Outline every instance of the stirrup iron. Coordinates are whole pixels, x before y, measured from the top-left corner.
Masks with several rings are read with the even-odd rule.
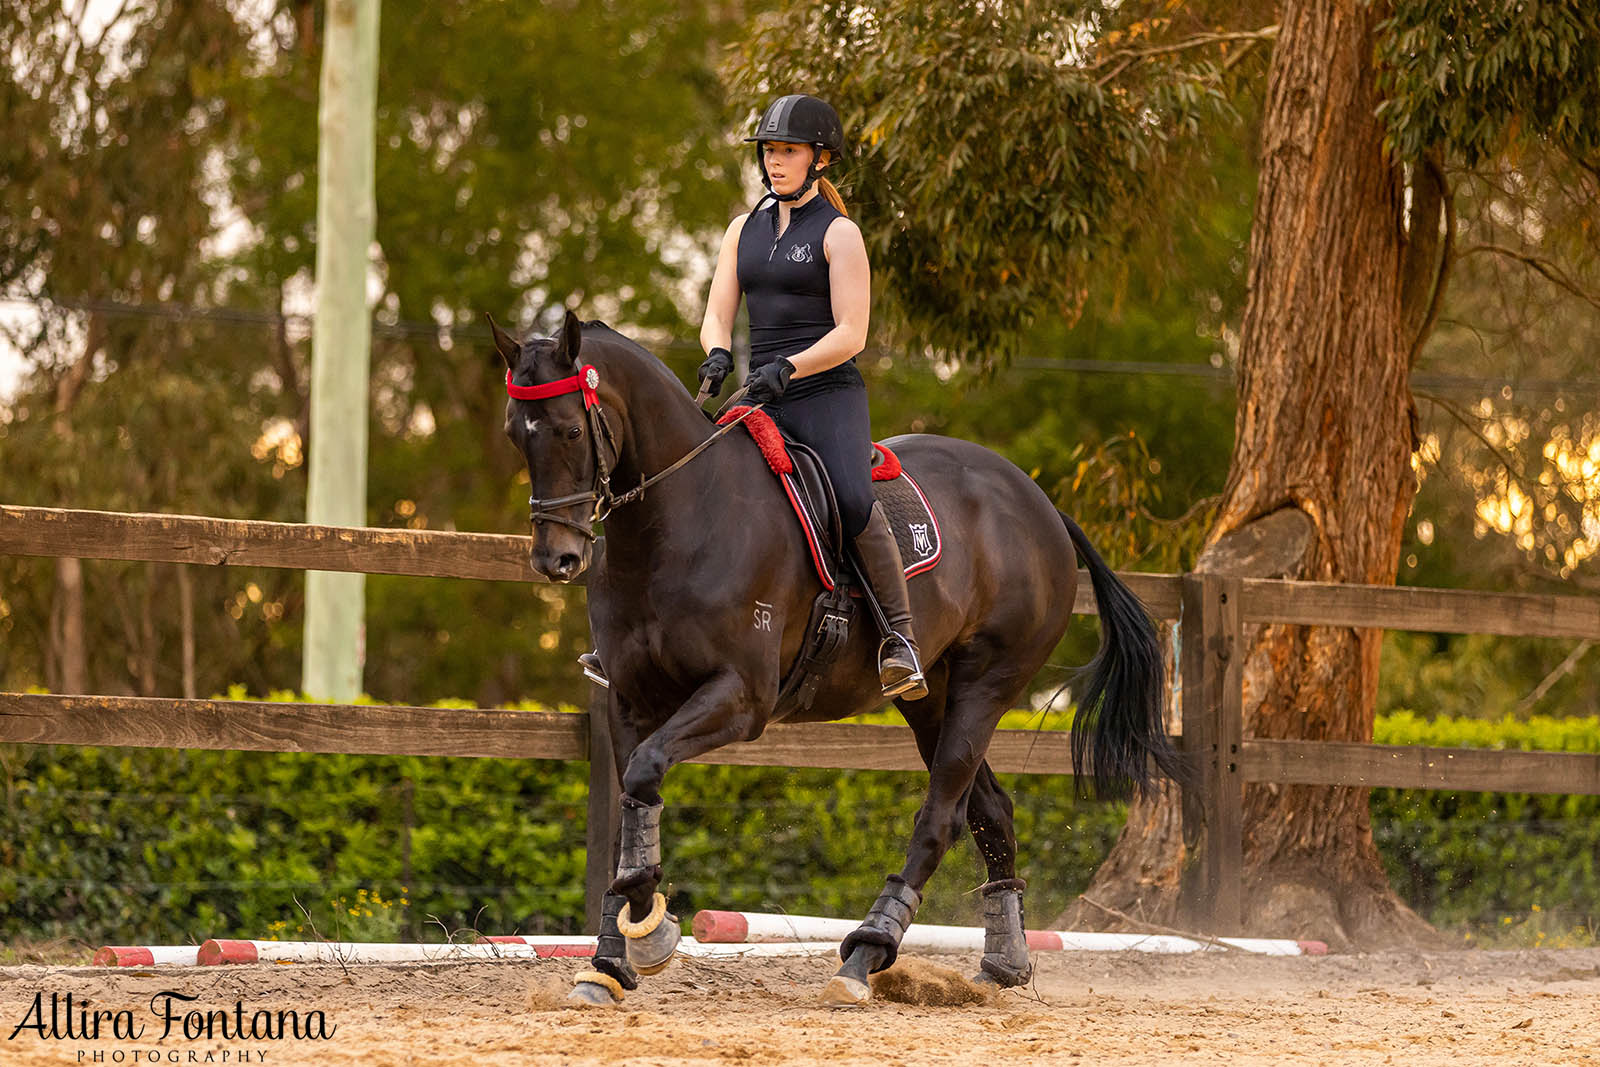
[[[580,665],[585,676],[593,683],[603,688],[609,688],[610,684],[599,658],[597,649],[577,656],[577,661]]]
[[[892,697],[905,695],[912,700],[921,700],[929,694],[918,651],[913,643],[897,632],[891,631],[880,643],[877,658],[883,696]],[[912,668],[910,672],[899,680],[889,683],[882,682],[887,657],[896,644],[910,661]]]

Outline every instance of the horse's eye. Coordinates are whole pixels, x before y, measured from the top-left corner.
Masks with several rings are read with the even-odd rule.
[[[566,436],[570,440],[576,440],[582,435],[582,428],[578,426],[574,426],[568,429]]]

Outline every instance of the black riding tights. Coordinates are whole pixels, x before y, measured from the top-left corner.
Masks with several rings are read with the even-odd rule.
[[[810,447],[820,455],[830,477],[840,511],[843,534],[852,541],[866,527],[875,498],[871,486],[871,462],[872,446],[867,395],[865,387],[850,387],[803,398],[786,398],[764,407],[784,432]]]

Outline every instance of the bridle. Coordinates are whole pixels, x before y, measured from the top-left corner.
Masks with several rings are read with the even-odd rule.
[[[530,495],[530,523],[548,522],[571,527],[590,541],[597,540],[593,525],[603,520],[616,508],[642,498],[646,489],[681,468],[763,405],[755,405],[746,409],[665,469],[641,480],[638,485],[620,494],[613,493],[611,486],[613,463],[607,460],[607,447],[613,457],[621,454],[597,395],[600,379],[599,370],[591,364],[581,364],[575,374],[552,382],[530,386],[515,385],[511,369],[506,374],[506,393],[514,399],[541,400],[576,392],[582,393],[589,429],[589,437],[595,461],[596,479],[590,491],[543,499]],[[553,512],[557,510],[593,502],[587,525]]]

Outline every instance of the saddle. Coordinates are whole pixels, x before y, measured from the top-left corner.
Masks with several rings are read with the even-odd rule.
[[[812,449],[784,434],[764,411],[756,411],[742,422],[782,485],[804,533],[817,575],[827,591],[848,578],[841,520],[832,486],[821,459]],[[931,505],[913,477],[904,470],[897,456],[884,444],[874,443],[871,461],[873,492],[894,532],[908,578],[930,571],[943,555],[939,523]],[[722,414],[717,422],[726,424],[748,409],[740,405]]]
[[[801,652],[780,687],[774,718],[781,718],[797,710],[809,710],[837,652],[846,641],[855,607],[853,601],[866,587],[848,561],[840,514],[830,478],[819,456],[806,445],[787,436],[764,411],[754,411],[742,422],[781,484],[797,518],[823,590],[814,602]],[[943,552],[938,521],[925,495],[891,450],[874,442],[871,468],[874,494],[895,534],[908,578],[934,568]],[[723,413],[717,421],[724,425],[749,409],[740,405]]]

